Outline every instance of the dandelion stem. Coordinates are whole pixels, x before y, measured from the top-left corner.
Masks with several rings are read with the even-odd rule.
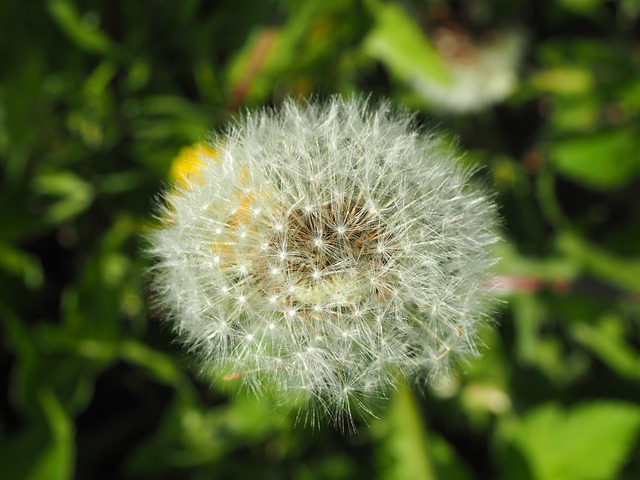
[[[390,407],[384,420],[387,429],[383,442],[383,448],[386,456],[392,463],[387,471],[390,478],[401,480],[435,480],[436,477],[432,461],[427,426],[420,412],[414,392],[402,381],[394,393]]]

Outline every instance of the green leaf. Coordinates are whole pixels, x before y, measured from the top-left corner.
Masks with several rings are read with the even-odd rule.
[[[244,103],[252,104],[266,99],[274,86],[272,76],[281,75],[288,64],[293,61],[295,45],[299,40],[296,35],[291,35],[298,32],[283,32],[279,29],[269,28],[255,30],[247,40],[244,46],[236,52],[233,58],[228,64],[225,74],[226,89],[231,93],[231,104]]]
[[[171,357],[161,352],[152,349],[136,340],[129,339],[121,342],[118,346],[119,355],[124,360],[136,366],[141,367],[149,372],[158,381],[177,388],[179,392],[191,395],[190,385],[183,373]]]
[[[514,319],[514,325],[516,329],[516,349],[518,360],[524,364],[538,364],[543,360],[539,357],[540,337],[539,330],[545,313],[542,304],[532,295],[522,293],[513,296],[512,303],[512,307]]]
[[[163,143],[176,138],[182,143],[189,144],[200,140],[207,135],[211,126],[211,121],[216,112],[174,95],[150,95],[140,102],[128,102],[125,113],[133,123],[136,137],[140,142]]]
[[[593,89],[594,81],[592,72],[584,68],[572,67],[560,67],[550,69],[537,73],[532,79],[533,86],[540,91],[558,94],[572,94],[572,95],[589,93]]]
[[[308,81],[310,73],[314,81],[319,80],[309,70],[321,69],[325,58],[337,59],[345,55],[342,51],[345,31],[357,29],[357,13],[350,9],[348,0],[325,0],[321,2],[300,2],[297,8],[293,8],[288,21],[280,28],[254,28],[243,47],[236,52],[227,64],[224,74],[225,89],[229,98],[227,105],[231,108],[236,108],[241,105],[258,105],[267,100],[276,87],[301,81]]]
[[[517,251],[514,246],[506,242],[502,242],[496,249],[498,255],[501,260],[497,268],[499,274],[511,276],[517,279],[532,280],[540,280],[546,282],[569,282],[576,278],[580,272],[580,263],[575,259],[563,256],[540,258],[533,258],[524,256]]]
[[[0,269],[7,273],[21,278],[27,287],[34,289],[41,287],[43,282],[43,274],[41,265],[38,258],[13,247],[11,245],[0,243]]]
[[[559,4],[565,8],[575,13],[580,14],[590,14],[595,12],[602,4],[602,0],[560,0]]]
[[[637,406],[623,403],[603,402],[582,405],[566,411],[555,404],[547,404],[528,414],[519,426],[514,439],[529,462],[537,480],[601,480],[614,478],[632,448],[640,426],[640,410]]]
[[[51,439],[50,443],[39,460],[35,463],[34,469],[28,477],[28,480],[64,480],[73,478],[75,457],[74,430],[72,421],[51,390],[45,389],[40,392],[39,398],[50,429]]]
[[[50,0],[47,6],[52,17],[66,35],[79,47],[88,51],[105,54],[111,54],[115,53],[116,47],[108,36],[93,25],[83,20],[80,14],[76,9],[75,5],[67,0]]]
[[[620,376],[636,381],[640,380],[640,354],[626,341],[627,330],[622,320],[617,315],[609,314],[600,318],[595,326],[582,322],[576,322],[572,327],[571,331],[576,341],[594,353],[604,363]]]
[[[449,480],[468,480],[473,478],[469,471],[460,459],[455,450],[445,439],[439,436],[432,435],[432,451],[434,463],[438,478]]]
[[[2,336],[3,340],[8,346],[7,350],[13,352],[17,359],[17,367],[12,376],[8,391],[8,396],[12,403],[19,405],[24,409],[31,407],[28,393],[33,386],[38,364],[38,352],[37,347],[28,328],[17,315],[2,303],[0,303],[0,324],[3,328]]]
[[[57,199],[47,210],[44,216],[45,222],[56,224],[69,220],[79,215],[89,208],[94,198],[94,191],[92,186],[87,182],[74,173],[67,171],[59,171],[55,172],[42,174],[34,178],[33,185],[33,189],[37,194],[51,196]]]
[[[620,105],[624,113],[631,116],[636,114],[637,111],[640,110],[640,81],[636,80],[631,81],[619,91],[620,101]]]
[[[366,52],[383,63],[400,78],[406,81],[413,81],[418,78],[423,78],[430,82],[436,82],[447,86],[452,80],[451,75],[445,62],[420,29],[399,6],[392,4],[374,4],[372,11],[375,17],[375,25],[370,34],[365,40],[364,47]]]
[[[585,366],[579,356],[567,354],[562,344],[557,337],[550,335],[543,335],[542,331],[547,313],[538,298],[531,294],[521,293],[512,297],[512,303],[514,323],[516,330],[516,345],[517,359],[521,364],[535,366],[557,385],[563,385],[583,373]]]
[[[557,244],[559,249],[582,263],[584,268],[592,274],[600,278],[606,282],[612,283],[622,288],[627,289],[634,293],[640,293],[640,259],[634,257],[622,258],[608,252],[590,244],[579,236],[569,232],[565,232],[558,235],[557,240]]]
[[[384,436],[381,446],[381,455],[383,471],[382,478],[397,480],[430,480],[435,478],[431,457],[430,446],[425,427],[413,392],[404,385],[399,385],[393,396],[392,402],[383,421]]]
[[[199,465],[206,464],[224,459],[232,451],[240,446],[245,447],[262,443],[277,432],[286,431],[291,428],[292,418],[288,416],[272,402],[242,394],[229,403],[210,408],[204,408],[194,403],[192,398],[181,397],[172,407],[167,410],[163,418],[159,419],[158,430],[141,448],[134,452],[128,468],[134,472],[157,472],[156,476],[161,476],[162,467],[168,465]]]
[[[98,65],[87,78],[84,83],[83,88],[84,93],[89,97],[99,97],[103,95],[109,84],[118,72],[117,67],[113,61],[105,60]]]
[[[564,140],[558,140],[550,146],[550,158],[560,173],[569,178],[590,187],[600,189],[608,189],[620,187],[627,183],[640,169],[638,132],[633,129],[619,129],[599,132],[587,137],[574,137]]]
[[[574,133],[579,132],[589,131],[595,126],[599,119],[601,105],[599,101],[593,96],[586,95],[577,97],[567,97],[555,100],[551,120],[552,127],[558,132]]]

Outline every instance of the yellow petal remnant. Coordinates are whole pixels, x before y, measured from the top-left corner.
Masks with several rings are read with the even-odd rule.
[[[190,188],[191,183],[201,183],[200,169],[205,165],[204,159],[207,157],[214,159],[216,164],[219,164],[218,153],[212,146],[204,142],[200,142],[188,147],[182,148],[171,166],[169,174],[169,179],[174,182],[181,188]]]

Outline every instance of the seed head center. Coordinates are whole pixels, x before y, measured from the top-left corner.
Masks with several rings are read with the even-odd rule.
[[[392,291],[391,278],[386,274],[395,242],[385,222],[358,199],[343,197],[338,201],[314,204],[290,210],[278,223],[278,228],[270,228],[270,238],[264,242],[251,270],[254,280],[267,299],[277,295],[286,306],[301,311],[311,311],[319,305],[327,305],[328,309],[342,307],[350,303],[354,309],[370,295],[375,300],[384,300],[385,292]]]

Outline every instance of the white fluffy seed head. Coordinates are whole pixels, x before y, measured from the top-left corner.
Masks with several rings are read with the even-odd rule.
[[[450,82],[443,83],[427,78],[413,78],[411,82],[417,93],[421,96],[437,110],[459,114],[479,111],[503,100],[515,89],[518,83],[518,68],[524,52],[525,39],[520,32],[511,31],[495,32],[491,35],[485,35],[483,41],[474,41],[462,32],[441,27],[432,39],[451,75]]]
[[[495,207],[482,190],[469,184],[471,174],[437,136],[415,131],[410,116],[393,112],[385,105],[370,107],[366,101],[334,99],[325,104],[287,102],[280,110],[248,114],[219,138],[199,150],[196,171],[182,177],[166,194],[161,214],[162,227],[150,235],[151,253],[155,258],[154,277],[156,295],[183,342],[198,353],[207,372],[242,383],[250,392],[271,392],[287,403],[290,398],[330,414],[347,413],[364,399],[383,396],[399,375],[420,381],[445,372],[452,360],[475,352],[474,338],[492,303],[484,282],[494,262],[490,246],[497,241]]]

